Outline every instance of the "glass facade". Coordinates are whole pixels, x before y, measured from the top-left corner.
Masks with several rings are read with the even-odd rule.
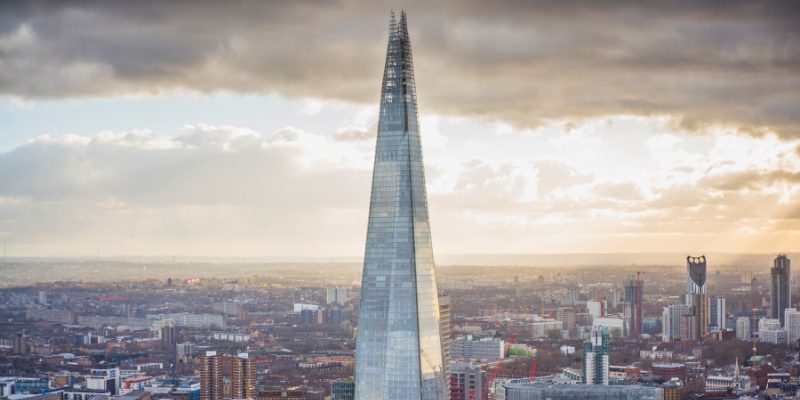
[[[401,399],[445,399],[445,382],[439,322],[439,310],[418,119],[412,57],[405,12],[397,22],[392,14],[382,89],[364,266],[356,353],[355,396],[360,400]]]

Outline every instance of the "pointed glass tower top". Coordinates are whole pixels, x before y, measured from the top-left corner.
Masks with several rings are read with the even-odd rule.
[[[439,326],[439,310],[426,195],[424,171],[419,131],[413,64],[405,11],[397,22],[392,13],[380,105],[380,111],[363,274],[356,354],[355,395],[358,400],[403,399],[445,399],[445,382]]]

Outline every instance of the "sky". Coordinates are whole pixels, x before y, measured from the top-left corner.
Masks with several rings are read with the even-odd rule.
[[[402,1],[137,1],[10,1],[0,2],[0,236],[10,256],[167,255],[330,258],[363,254],[380,90],[390,10],[406,9],[414,57],[434,249],[437,254],[631,253],[771,253],[800,251],[800,16],[800,3],[783,1]]]

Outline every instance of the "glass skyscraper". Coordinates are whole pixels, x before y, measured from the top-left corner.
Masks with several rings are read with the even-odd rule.
[[[363,275],[356,353],[355,398],[361,400],[402,399],[444,399],[446,394],[439,321],[439,308],[428,213],[426,189],[420,138],[412,57],[405,12],[397,23],[392,13],[382,89]]]

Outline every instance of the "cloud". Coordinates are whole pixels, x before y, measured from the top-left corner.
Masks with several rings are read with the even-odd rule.
[[[555,118],[578,122],[607,114],[672,115],[687,129],[702,130],[722,124],[757,136],[769,130],[788,137],[800,134],[800,5],[784,1],[683,1],[648,3],[625,0],[584,3],[565,1],[525,1],[493,2],[456,0],[444,2],[407,1],[420,97],[424,112],[497,119],[518,127],[535,127]],[[28,99],[182,91],[260,93],[375,103],[384,57],[388,3],[345,0],[334,2],[298,1],[176,2],[74,1],[46,2],[35,1],[6,1],[0,4],[0,93]],[[317,113],[319,102],[306,104],[306,113]]]
[[[342,139],[289,126],[267,133],[245,127],[194,123],[168,135],[145,129],[125,132],[103,131],[91,136],[71,135],[41,136],[0,155],[0,238],[31,254],[93,254],[99,244],[106,254],[161,254],[274,256],[297,255],[355,255],[363,252],[374,141]],[[685,251],[689,248],[722,251],[752,247],[753,251],[795,250],[800,236],[797,201],[800,196],[800,157],[795,150],[799,139],[789,140],[773,135],[752,136],[720,132],[701,137],[669,130],[654,135],[640,132],[641,125],[624,126],[625,116],[608,123],[605,118],[574,125],[572,146],[595,146],[597,159],[623,158],[620,169],[645,169],[643,176],[596,168],[597,160],[577,159],[572,151],[548,140],[563,133],[546,130],[530,135],[490,135],[490,139],[502,154],[521,147],[526,157],[480,158],[459,153],[464,140],[450,133],[453,122],[442,117],[439,136],[452,141],[445,150],[432,144],[426,150],[426,171],[436,254],[483,252]],[[615,132],[642,155],[605,143],[598,144],[597,137],[609,138]],[[659,130],[664,121],[649,121]],[[654,166],[642,168],[642,161]]]

